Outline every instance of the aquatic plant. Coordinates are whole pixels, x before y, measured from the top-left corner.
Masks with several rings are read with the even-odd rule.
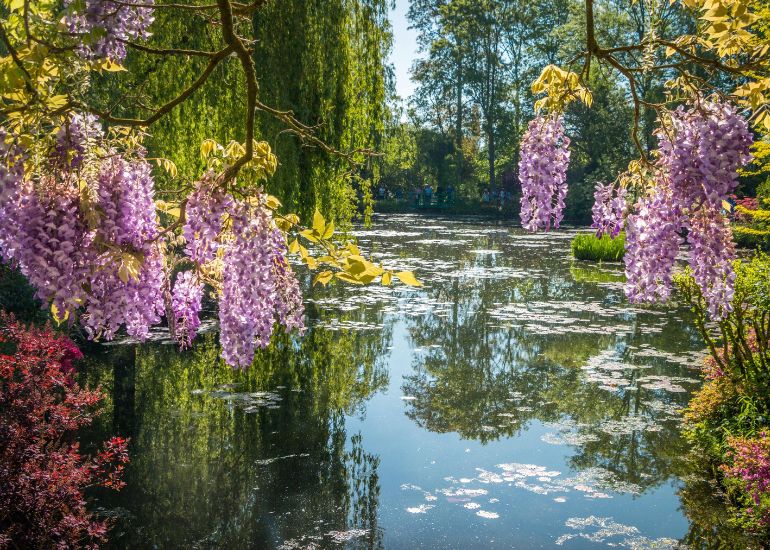
[[[26,328],[9,316],[0,313],[0,414],[0,548],[59,548],[92,547],[106,539],[108,523],[97,519],[88,511],[84,491],[88,488],[98,486],[121,489],[123,468],[128,461],[127,440],[117,437],[107,440],[102,448],[94,457],[82,454],[74,436],[81,427],[89,425],[98,412],[97,407],[102,397],[101,392],[82,389],[73,381],[74,363],[83,356],[69,339],[48,329]]]
[[[603,261],[616,262],[621,261],[625,254],[625,234],[621,233],[616,237],[611,237],[607,233],[600,237],[593,234],[582,233],[575,236],[571,243],[571,248],[573,256],[578,260],[585,260],[599,262]]]

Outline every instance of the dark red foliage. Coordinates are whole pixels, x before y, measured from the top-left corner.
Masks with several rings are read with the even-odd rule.
[[[93,457],[81,455],[75,436],[78,429],[89,424],[98,413],[97,406],[102,397],[99,391],[82,390],[72,379],[73,363],[83,355],[69,339],[48,329],[26,328],[9,316],[0,312],[0,548],[52,548],[95,547],[106,538],[107,523],[97,520],[87,511],[84,490],[89,487],[102,486],[118,489],[122,488],[121,475],[128,460],[126,439],[114,438],[105,443],[103,450]]]

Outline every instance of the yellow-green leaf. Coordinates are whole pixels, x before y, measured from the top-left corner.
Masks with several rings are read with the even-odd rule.
[[[323,235],[325,231],[326,222],[320,211],[316,209],[313,218],[313,228],[319,236]]]
[[[363,283],[351,275],[347,273],[343,272],[339,272],[334,275],[339,279],[349,283],[358,285],[362,285]]]
[[[273,210],[277,210],[282,204],[277,198],[271,195],[268,195],[266,199],[266,206],[271,209]]]
[[[327,239],[331,238],[334,233],[334,223],[332,222],[328,222],[330,223],[326,226],[325,230],[322,235],[322,238],[326,240]]]
[[[332,279],[334,275],[332,271],[327,270],[317,274],[314,280],[313,285],[320,283],[324,286],[328,285],[328,284]]]
[[[300,232],[300,235],[312,242],[318,242],[319,238],[319,235],[313,230],[307,229]]]
[[[395,275],[400,281],[409,286],[419,287],[423,286],[423,283],[416,279],[413,273],[408,271],[396,272]]]
[[[59,324],[65,321],[69,318],[69,310],[65,311],[63,317],[55,303],[52,303],[50,308],[53,319]]]

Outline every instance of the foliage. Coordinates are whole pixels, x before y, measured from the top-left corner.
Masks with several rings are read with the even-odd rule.
[[[212,5],[172,5],[179,15],[192,13],[207,34],[191,40],[174,25],[158,39],[186,42],[184,47],[166,42],[146,44],[154,19],[154,5],[91,0],[84,3],[49,4],[9,3],[7,14],[0,22],[8,77],[0,83],[6,126],[0,129],[0,191],[2,195],[0,252],[5,260],[14,262],[36,289],[36,295],[59,322],[79,320],[91,338],[112,338],[123,326],[131,336],[144,340],[164,315],[174,336],[185,346],[193,339],[205,283],[222,294],[219,311],[225,355],[232,365],[250,365],[256,347],[266,347],[277,323],[292,331],[303,327],[303,309],[298,282],[286,256],[296,252],[311,269],[322,263],[330,267],[315,279],[326,284],[332,278],[361,285],[379,278],[387,286],[394,278],[414,286],[420,284],[410,272],[393,273],[363,258],[354,244],[335,238],[335,226],[316,211],[311,228],[304,229],[297,214],[278,214],[282,202],[265,192],[279,165],[268,143],[255,140],[259,110],[305,144],[313,145],[359,183],[364,180],[362,162],[371,159],[372,123],[376,129],[382,103],[382,45],[389,35],[369,23],[384,18],[384,4],[378,0],[350,13],[357,37],[374,35],[352,46],[371,48],[369,73],[361,75],[343,63],[338,74],[365,78],[373,87],[369,101],[351,99],[351,86],[334,100],[369,110],[351,116],[367,120],[365,138],[347,135],[346,119],[340,120],[341,139],[324,141],[313,125],[261,101],[255,59],[241,33],[253,27],[252,16],[261,15],[261,4],[236,9],[228,0]],[[227,58],[237,63],[236,78],[245,80],[242,141],[203,140],[197,164],[186,154],[184,175],[170,159],[146,156],[144,129],[168,115],[208,82],[217,69],[228,66]],[[179,91],[166,87],[167,98],[157,91],[158,80],[152,82],[150,99],[131,85],[101,89],[98,84],[128,70],[122,64],[130,51],[163,59],[203,59],[191,83]],[[167,172],[166,200],[157,201],[153,163]],[[334,214],[333,204],[346,210],[349,185],[340,193],[316,193],[331,200],[326,209]],[[324,255],[317,260],[300,243],[286,244],[290,233],[321,248]],[[317,165],[306,174],[320,180]],[[342,17],[344,9],[323,12]],[[149,105],[160,98],[165,102],[155,107]],[[198,48],[201,41],[215,51]],[[178,271],[193,272],[174,278]],[[333,37],[345,39],[343,30]],[[340,214],[343,225],[350,219]]]
[[[681,296],[693,308],[696,323],[711,353],[704,364],[705,385],[694,397],[684,415],[690,437],[704,449],[723,474],[734,508],[733,520],[752,530],[764,530],[770,517],[770,498],[761,468],[767,454],[765,450],[770,400],[766,390],[770,377],[770,352],[768,348],[770,300],[767,283],[770,272],[770,260],[762,253],[754,258],[736,263],[735,293],[732,311],[714,327],[707,323],[707,305],[689,270],[677,275],[674,280]]]
[[[767,251],[770,250],[770,230],[764,229],[758,229],[751,227],[739,225],[733,225],[732,230],[733,236],[737,245],[742,248]]]
[[[72,379],[74,369],[73,362],[82,358],[82,354],[71,341],[49,329],[27,329],[13,318],[3,313],[0,319],[0,410],[4,411],[0,419],[0,480],[0,548],[94,547],[106,537],[108,522],[95,519],[86,509],[85,490],[96,485],[119,490],[123,485],[121,478],[123,469],[128,460],[126,440],[116,437],[105,442],[103,449],[93,456],[83,455],[73,437],[80,428],[88,425],[99,412],[95,408],[103,397],[100,392],[81,389]]]
[[[728,487],[735,485],[741,493],[747,494],[749,498],[744,500],[740,503],[744,508],[744,513],[751,524],[763,527],[770,523],[770,437],[763,431],[757,438],[729,437],[727,441],[729,464],[725,464],[720,467],[724,473]]]
[[[593,234],[586,234],[582,233],[575,236],[572,241],[571,246],[572,253],[575,259],[599,262],[606,261],[616,262],[622,260],[625,254],[625,234],[621,233],[615,238],[605,235],[598,237]]]

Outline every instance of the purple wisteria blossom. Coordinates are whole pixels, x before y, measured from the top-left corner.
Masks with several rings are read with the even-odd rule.
[[[164,312],[163,293],[164,281],[163,258],[156,240],[159,234],[154,203],[154,184],[149,164],[141,160],[131,162],[115,155],[103,163],[98,178],[97,205],[101,213],[95,233],[97,241],[113,243],[123,248],[120,260],[122,264],[131,264],[136,258],[138,269],[126,276],[117,269],[115,252],[111,250],[103,251],[95,261],[87,301],[87,311],[81,318],[90,336],[111,339],[121,325],[125,325],[129,335],[142,340],[147,338],[151,326],[159,323]]]
[[[175,317],[175,337],[183,349],[189,347],[195,337],[200,324],[200,314],[203,295],[203,285],[198,279],[193,271],[185,271],[178,275],[175,282],[172,295],[172,310]]]
[[[616,238],[623,229],[626,206],[627,189],[624,187],[617,187],[611,183],[604,184],[597,183],[594,195],[595,200],[592,210],[592,228],[596,229],[596,235],[599,237],[607,233],[611,238]]]
[[[86,59],[108,59],[120,63],[126,58],[126,41],[144,40],[150,37],[148,29],[154,20],[154,9],[145,5],[153,4],[155,0],[122,0],[118,2],[110,0],[64,0],[64,6],[67,11],[64,22],[68,29],[79,40],[78,53]]]
[[[232,219],[234,238],[227,244],[224,256],[223,285],[219,311],[220,329],[220,339],[223,357],[228,364],[242,368],[250,367],[256,347],[267,347],[273,331],[277,291],[273,273],[274,254],[270,244],[272,230],[269,212],[265,208],[257,207],[253,213],[248,205],[240,203],[233,208]]]
[[[90,142],[103,136],[97,117],[90,114],[73,113],[67,124],[63,125],[56,133],[55,161],[66,169],[75,169],[81,166]]]
[[[633,302],[647,302],[666,301],[670,295],[673,270],[681,239],[678,233],[682,224],[682,213],[676,204],[672,202],[670,192],[665,185],[658,185],[652,194],[644,197],[636,204],[637,212],[627,217],[625,267],[627,279],[626,296]]]
[[[198,184],[198,186],[188,199],[186,210],[186,218],[183,230],[183,235],[187,243],[186,250],[187,255],[194,261],[202,264],[214,260],[217,249],[217,241],[222,230],[225,214],[234,207],[232,198],[222,190],[212,188],[212,177],[204,177]]]
[[[708,101],[685,108],[681,107],[672,113],[670,127],[658,131],[660,146],[658,151],[656,191],[652,197],[643,197],[636,206],[637,213],[629,217],[628,224],[626,267],[628,278],[626,293],[631,301],[652,301],[669,296],[670,274],[679,241],[677,233],[687,229],[690,246],[689,262],[713,319],[723,318],[730,312],[733,293],[735,248],[729,226],[721,213],[722,202],[736,187],[739,168],[751,159],[750,150],[752,136],[747,122],[731,105],[717,101]],[[663,251],[664,245],[674,247]]]
[[[564,202],[567,192],[566,173],[570,157],[569,148],[570,140],[564,133],[562,117],[553,116],[549,117],[538,116],[529,123],[529,127],[522,140],[519,167],[519,175],[522,188],[521,209],[521,222],[523,227],[530,231],[543,230],[547,231],[552,227],[558,228],[563,216]]]
[[[691,247],[689,262],[694,278],[700,287],[712,319],[724,318],[733,309],[732,304],[736,275],[733,264],[736,257],[736,251],[729,222],[722,214],[711,207],[705,207],[692,217],[687,239]]]

